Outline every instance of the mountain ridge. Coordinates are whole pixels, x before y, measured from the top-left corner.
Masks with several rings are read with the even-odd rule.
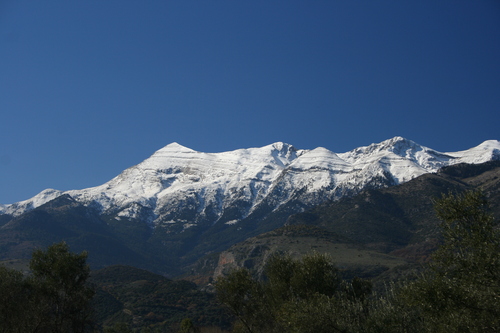
[[[401,137],[395,137],[377,144],[357,148],[348,152],[339,154],[322,147],[309,150],[299,150],[287,143],[277,142],[263,147],[243,149],[219,153],[208,153],[198,152],[174,142],[158,150],[142,162],[125,170],[116,177],[102,185],[80,190],[61,191],[50,189],[46,189],[30,199],[12,204],[0,206],[0,214],[8,214],[16,216],[41,205],[63,194],[68,194],[80,202],[98,207],[104,211],[121,207],[121,216],[134,216],[141,207],[155,210],[159,204],[172,199],[172,192],[198,191],[203,193],[198,199],[198,208],[202,213],[211,203],[215,208],[216,215],[221,215],[224,205],[231,206],[232,202],[220,202],[222,193],[223,200],[233,195],[234,191],[243,191],[247,201],[252,202],[247,214],[272,191],[273,186],[265,186],[276,182],[281,175],[313,171],[317,173],[312,177],[288,177],[292,188],[309,188],[310,193],[327,186],[354,190],[355,193],[366,186],[378,186],[372,182],[377,178],[385,178],[385,182],[394,185],[402,183],[428,172],[434,172],[444,166],[460,163],[480,163],[500,158],[500,141],[490,140],[468,150],[449,153],[441,153]],[[332,194],[334,199],[343,195],[341,190],[339,195]],[[156,216],[151,215],[154,221],[160,217],[155,211]],[[134,203],[140,205],[135,207],[126,207]],[[196,182],[206,186],[196,186]],[[207,187],[210,182],[213,186]]]
[[[291,215],[302,212],[323,203],[353,196],[365,190],[391,187],[427,173],[433,173],[443,167],[459,163],[500,160],[500,141],[488,141],[469,150],[453,153],[441,153],[400,137],[392,139],[341,154],[337,154],[321,147],[310,150],[300,150],[289,144],[279,142],[259,148],[242,149],[221,153],[201,153],[177,144],[167,145],[142,162],[126,170],[105,184],[91,188],[64,192],[50,189],[44,190],[32,199],[2,208],[0,216],[0,246],[4,247],[0,255],[6,260],[16,253],[26,254],[33,247],[47,245],[62,238],[70,240],[79,249],[88,249],[98,253],[106,246],[117,248],[114,253],[94,259],[97,267],[112,263],[132,264],[142,268],[161,267],[156,269],[172,277],[181,268],[206,255],[225,250],[230,246],[251,237],[282,227]]]

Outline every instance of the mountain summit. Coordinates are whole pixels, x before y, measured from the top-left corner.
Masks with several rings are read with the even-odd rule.
[[[167,145],[142,162],[129,168],[103,185],[80,190],[62,191],[47,189],[28,200],[0,207],[0,236],[7,240],[5,258],[16,257],[15,253],[24,253],[31,247],[50,244],[68,238],[77,249],[93,251],[98,254],[93,260],[100,266],[117,263],[152,267],[162,261],[162,273],[173,274],[182,266],[193,262],[202,256],[226,249],[237,242],[283,226],[291,214],[298,213],[324,202],[358,194],[365,189],[382,188],[400,184],[427,173],[433,173],[443,167],[461,163],[480,163],[500,159],[500,141],[488,141],[468,150],[449,153],[441,153],[399,136],[385,141],[338,154],[321,147],[310,150],[300,150],[287,143],[279,142],[258,148],[241,149],[219,153],[198,152],[175,143]]]
[[[219,153],[205,153],[196,151],[176,143],[172,143],[157,151],[145,161],[124,171],[116,177],[103,185],[91,188],[63,192],[55,190],[45,190],[28,200],[0,207],[0,213],[17,216],[64,194],[85,205],[97,208],[102,214],[111,215],[118,220],[123,218],[144,220],[152,227],[161,226],[179,231],[198,225],[212,225],[218,223],[235,224],[257,212],[261,214],[264,207],[270,213],[286,206],[292,206],[299,211],[327,200],[334,200],[346,195],[353,195],[366,188],[386,187],[406,182],[425,173],[435,172],[442,167],[460,163],[479,163],[500,159],[500,142],[495,140],[486,141],[478,146],[464,151],[448,153],[441,153],[401,137],[396,137],[385,141],[338,154],[321,147],[311,150],[300,150],[287,143],[279,142],[259,148],[251,148]]]

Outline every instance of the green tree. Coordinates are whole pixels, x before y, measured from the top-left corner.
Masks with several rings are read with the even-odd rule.
[[[228,307],[239,319],[239,324],[235,325],[236,331],[253,332],[343,332],[347,326],[354,325],[353,320],[361,315],[365,297],[371,290],[370,283],[365,283],[358,279],[354,289],[352,283],[342,282],[339,276],[339,272],[329,256],[317,253],[311,253],[299,259],[294,259],[288,255],[271,256],[265,269],[265,279],[261,281],[254,279],[246,269],[239,269],[234,271],[226,277],[220,278],[216,283],[216,290],[219,300]]]
[[[386,311],[384,322],[385,326],[394,325],[399,333],[404,330],[402,323],[411,324],[411,332],[500,332],[500,237],[493,218],[488,211],[488,204],[481,192],[472,191],[459,194],[448,194],[435,201],[435,208],[437,215],[441,220],[443,243],[434,254],[428,268],[419,279],[404,286],[382,311]],[[390,320],[391,314],[399,318],[399,323]]]
[[[278,288],[280,292],[287,295],[279,306],[278,313],[276,317],[280,331],[301,333],[358,332],[366,316],[366,298],[371,292],[371,282],[358,278],[348,281],[341,280],[338,270],[328,255],[316,253],[312,253],[303,257],[299,260],[293,260],[287,256],[274,258],[270,261],[267,273],[269,277],[269,283],[271,290],[276,286],[288,286],[288,294],[284,293],[283,287]]]
[[[181,321],[180,326],[180,328],[179,332],[182,333],[194,333],[199,332],[199,328],[195,327],[191,319],[189,318],[185,318]]]
[[[288,255],[275,256],[271,257],[266,267],[265,274],[268,280],[267,286],[275,297],[281,300],[286,300],[299,298],[304,299],[318,293],[331,296],[337,291],[340,285],[340,279],[338,270],[327,255],[317,253],[313,253],[303,257],[299,260],[295,260]]]
[[[30,283],[25,278],[22,272],[0,266],[0,332],[5,333],[19,332],[20,333],[33,331],[33,320],[32,320],[35,307],[35,302],[33,296],[35,292]]]
[[[241,268],[233,271],[226,277],[219,278],[215,284],[217,296],[220,302],[228,307],[231,312],[239,319],[239,324],[234,331],[242,330],[248,332],[260,332],[266,321],[261,315],[266,307],[265,303],[267,299],[261,284],[254,280],[248,270]]]
[[[38,333],[53,332],[82,333],[88,331],[91,327],[90,317],[91,313],[90,301],[94,294],[93,290],[86,285],[86,281],[90,273],[89,267],[86,263],[87,254],[84,252],[80,254],[74,254],[70,252],[68,246],[63,242],[48,247],[46,251],[40,250],[34,251],[30,263],[31,275],[25,276],[20,272],[0,266],[0,332],[34,332]]]
[[[68,245],[64,242],[60,242],[48,247],[46,251],[40,250],[34,250],[29,266],[31,271],[31,283],[35,286],[38,306],[37,311],[37,325],[36,332],[72,332],[76,333],[85,332],[89,327],[91,323],[90,319],[92,311],[90,301],[94,294],[94,290],[85,284],[90,274],[90,269],[86,262],[87,256],[86,251],[79,254],[70,253]]]

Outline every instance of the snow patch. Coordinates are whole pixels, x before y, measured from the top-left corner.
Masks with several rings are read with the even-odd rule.
[[[18,215],[37,207],[64,194],[68,194],[79,202],[96,208],[107,214],[115,214],[115,219],[126,218],[147,219],[151,225],[170,225],[181,222],[187,229],[199,223],[216,223],[227,210],[237,207],[240,214],[225,224],[232,225],[249,215],[264,203],[273,211],[284,205],[290,200],[298,200],[307,205],[314,205],[326,200],[337,199],[344,195],[353,195],[367,186],[376,187],[400,184],[423,174],[436,171],[441,167],[459,163],[480,163],[500,158],[500,142],[495,140],[486,141],[476,147],[459,152],[441,153],[401,137],[396,137],[385,141],[338,154],[321,147],[311,150],[299,150],[290,144],[279,142],[259,148],[250,148],[218,153],[205,153],[196,151],[176,143],[172,143],[157,151],[149,158],[125,171],[105,184],[96,187],[65,192],[49,189],[41,192],[31,199],[8,205],[0,205],[0,213]],[[189,220],[175,217],[194,216]]]

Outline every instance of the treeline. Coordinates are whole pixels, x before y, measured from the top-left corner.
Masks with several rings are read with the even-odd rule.
[[[339,271],[328,256],[315,253],[296,260],[288,256],[275,256],[269,260],[263,281],[254,279],[246,269],[238,269],[217,281],[216,288],[218,297],[238,319],[234,327],[234,332],[295,332],[299,333],[348,332],[500,332],[500,238],[492,217],[487,211],[487,202],[480,192],[468,192],[461,195],[446,195],[435,202],[435,210],[442,223],[443,243],[435,253],[423,274],[414,280],[388,286],[388,293],[382,297],[372,293],[370,281],[355,279],[351,281],[341,281]]]

